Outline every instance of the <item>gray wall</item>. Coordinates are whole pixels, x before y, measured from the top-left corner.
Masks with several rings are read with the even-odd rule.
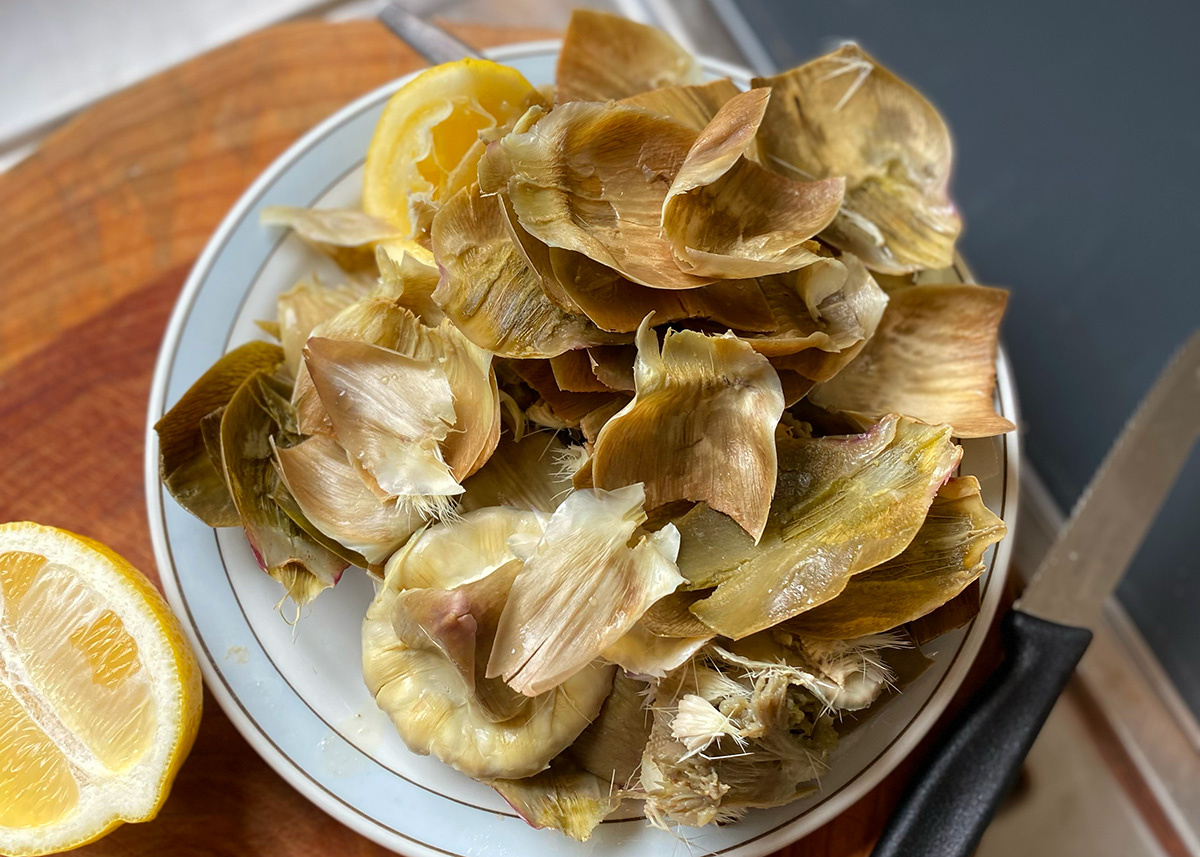
[[[1069,509],[1137,401],[1177,345],[1200,323],[1200,135],[1200,2],[1189,0],[1134,2],[911,0],[737,0],[779,66],[790,67],[850,37],[926,94],[942,110],[956,138],[958,159],[954,189],[967,226],[960,247],[982,281],[1013,290],[1004,337],[1017,374],[1028,454],[1061,504]],[[1123,586],[1120,597],[1198,715],[1200,711],[1200,453],[1196,453]]]

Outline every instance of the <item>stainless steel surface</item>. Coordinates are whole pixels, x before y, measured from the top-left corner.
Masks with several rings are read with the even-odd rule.
[[[441,28],[420,18],[404,9],[398,3],[391,3],[379,13],[379,20],[391,31],[423,57],[433,64],[458,61],[465,57],[480,58],[480,54],[468,45]]]
[[[1065,528],[1038,569],[1017,605],[1022,611],[1062,624],[1091,628],[1097,623],[1104,601],[1114,589],[1146,535],[1200,434],[1200,331],[1196,331],[1173,358],[1130,419],[1072,512]]]

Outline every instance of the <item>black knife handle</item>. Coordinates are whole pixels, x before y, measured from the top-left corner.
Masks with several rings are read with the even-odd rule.
[[[1025,756],[1093,636],[1089,630],[1057,624],[1014,610],[1006,616],[1001,627],[1007,659],[985,686],[972,697],[966,710],[948,730],[946,740],[931,753],[928,769],[915,775],[912,788],[888,823],[871,857],[971,857],[998,806],[1012,788]]]

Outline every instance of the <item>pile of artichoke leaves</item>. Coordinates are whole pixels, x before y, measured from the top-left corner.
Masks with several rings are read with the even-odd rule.
[[[278,320],[261,324],[278,342],[252,341],[224,355],[158,423],[163,480],[180,504],[212,527],[242,526],[261,566],[302,606],[356,565],[381,578],[363,625],[364,680],[407,744],[493,786],[532,824],[582,839],[627,800],[658,826],[733,822],[750,808],[782,805],[811,791],[840,735],[898,683],[894,655],[973,616],[985,550],[1006,532],[971,476],[955,476],[964,439],[1013,429],[993,408],[997,332],[1007,293],[947,277],[961,223],[947,192],[952,143],[933,106],[852,44],[741,91],[728,80],[703,81],[696,61],[661,32],[611,16],[579,11],[570,22],[553,91],[536,89],[509,124],[487,130],[455,169],[478,176],[444,198],[425,201],[413,236],[361,210],[268,209],[264,221],[287,226],[342,267],[340,283],[306,279],[278,298]]]

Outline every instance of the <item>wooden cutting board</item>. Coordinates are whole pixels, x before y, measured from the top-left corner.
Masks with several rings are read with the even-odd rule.
[[[423,65],[417,56],[372,20],[337,24],[309,20],[269,28],[147,80],[94,106],[49,137],[37,152],[0,180],[0,521],[35,520],[101,539],[157,580],[143,496],[142,463],[146,406],[153,366],[169,314],[192,264],[225,213],[254,178],[298,136],[357,96]],[[262,762],[208,695],[199,737],[158,820],[124,827],[81,851],[91,857],[152,854],[296,857],[388,854],[316,809]],[[812,836],[778,853],[790,857],[845,857],[866,855],[911,771],[907,763],[876,790]],[[479,46],[544,37],[546,33],[461,26],[459,36]]]

